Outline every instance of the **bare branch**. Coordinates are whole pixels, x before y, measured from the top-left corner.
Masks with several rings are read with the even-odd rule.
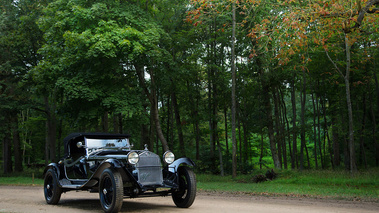
[[[338,67],[334,61],[333,61],[329,55],[327,50],[326,49],[325,47],[324,49],[326,54],[328,58],[331,62],[339,74],[344,78],[346,77],[343,75],[343,73]]]
[[[378,11],[379,11],[378,7],[371,10],[368,9],[374,5],[379,5],[379,0],[372,0],[368,2],[367,2],[366,6],[360,11],[359,12],[358,19],[357,17],[356,25],[352,28],[359,28],[363,20],[366,13],[374,13]]]

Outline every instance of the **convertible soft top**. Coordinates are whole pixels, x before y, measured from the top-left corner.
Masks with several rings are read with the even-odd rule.
[[[79,133],[72,133],[68,135],[68,136],[64,138],[64,150],[65,154],[64,157],[67,157],[69,153],[68,152],[68,148],[71,142],[75,142],[74,143],[85,140],[84,139],[84,138],[88,138],[107,139],[119,139],[128,138],[131,136],[128,134],[122,134],[104,133],[83,133],[77,132]]]

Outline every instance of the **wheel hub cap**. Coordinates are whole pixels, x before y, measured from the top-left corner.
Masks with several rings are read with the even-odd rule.
[[[45,187],[48,189],[50,189],[50,185],[49,184]]]
[[[107,190],[105,189],[103,189],[103,194],[107,195],[105,194],[107,194]]]

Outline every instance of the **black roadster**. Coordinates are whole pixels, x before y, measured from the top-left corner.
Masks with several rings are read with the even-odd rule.
[[[193,204],[196,194],[196,180],[195,175],[191,167],[195,166],[194,162],[188,158],[182,158],[175,160],[175,156],[172,152],[168,151],[162,156],[163,163],[158,155],[148,150],[146,144],[144,150],[133,150],[133,146],[129,143],[129,135],[123,134],[89,133],[72,133],[64,139],[65,156],[57,163],[52,163],[47,166],[44,173],[44,193],[45,199],[48,204],[57,204],[63,192],[83,190],[99,193],[101,206],[105,212],[117,212],[121,209],[124,197],[161,196],[171,195],[176,206],[182,208],[188,208]]]

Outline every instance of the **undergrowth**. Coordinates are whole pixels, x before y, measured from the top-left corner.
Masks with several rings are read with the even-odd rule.
[[[279,174],[276,179],[258,183],[254,183],[255,177],[265,174],[266,170],[259,170],[247,175],[240,175],[234,179],[230,176],[221,176],[197,174],[198,188],[205,191],[218,191],[236,193],[241,193],[257,195],[278,196],[305,197],[310,197],[355,200],[366,200],[379,202],[379,169],[373,169],[365,171],[361,171],[353,175],[346,171],[318,170],[301,171],[289,170],[274,171]]]

